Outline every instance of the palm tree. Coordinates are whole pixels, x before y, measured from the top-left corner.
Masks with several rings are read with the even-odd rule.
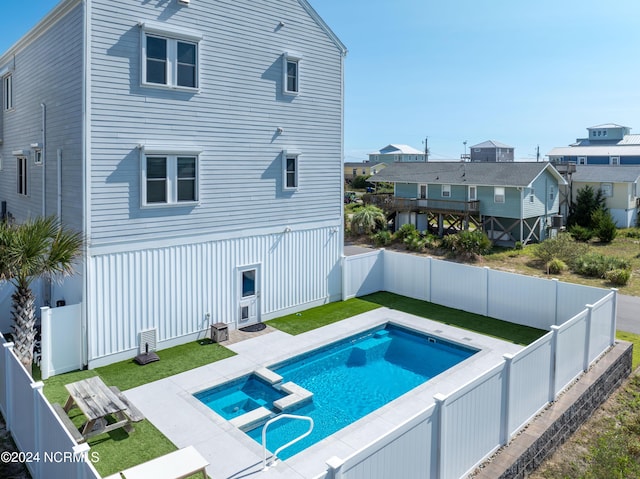
[[[386,225],[386,218],[383,210],[376,206],[372,205],[365,205],[354,212],[351,219],[351,226],[352,230],[356,230],[362,233],[368,234],[379,229],[385,229]]]
[[[18,225],[12,225],[6,222],[0,223],[0,280],[10,281],[16,288],[12,296],[12,327],[15,345],[14,350],[18,358],[29,372],[31,371],[35,333],[35,296],[31,289],[31,283],[38,278],[58,279],[73,274],[75,261],[82,253],[83,240],[81,234],[73,231],[62,226],[55,217],[40,217]]]

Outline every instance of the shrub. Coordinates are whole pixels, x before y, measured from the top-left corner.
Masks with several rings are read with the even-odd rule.
[[[533,251],[534,256],[542,261],[545,265],[553,259],[560,259],[571,266],[577,257],[584,254],[588,251],[588,245],[580,243],[576,243],[568,233],[560,233],[554,238],[550,238],[537,245]]]
[[[403,242],[407,248],[412,251],[421,251],[425,248],[426,244],[426,240],[421,236],[419,232],[416,231],[416,233],[412,235],[408,236],[404,238]]]
[[[578,225],[574,225],[569,228],[569,233],[575,240],[583,242],[587,242],[593,238],[594,234],[593,230],[587,227],[582,226]]]
[[[414,235],[414,234],[419,233],[418,232],[415,226],[407,223],[403,225],[396,231],[395,236],[399,241],[403,241],[406,237]]]
[[[557,258],[553,259],[547,263],[547,270],[548,274],[559,274],[568,269],[568,267],[565,262]]]
[[[444,248],[449,250],[456,255],[472,258],[476,255],[481,255],[489,253],[492,246],[491,242],[485,233],[479,230],[473,231],[461,231],[453,235],[449,235],[443,238],[442,244]]]
[[[365,189],[368,187],[374,186],[372,184],[367,181],[369,177],[370,176],[356,176],[352,181],[351,186],[352,188],[357,189]]]
[[[605,279],[611,283],[615,285],[622,286],[626,285],[629,281],[631,277],[631,271],[628,269],[614,269],[605,273]]]
[[[372,239],[374,243],[378,246],[386,246],[391,244],[393,238],[391,232],[387,230],[382,230],[372,235]]]
[[[573,270],[578,274],[582,274],[586,276],[604,278],[607,272],[617,269],[630,270],[631,266],[628,260],[621,258],[603,255],[599,253],[586,253],[577,258],[573,266]]]
[[[356,231],[360,233],[368,234],[379,230],[386,229],[386,218],[383,210],[373,205],[365,205],[354,211],[351,217],[351,228],[352,232]]]
[[[607,210],[600,208],[593,212],[591,217],[594,233],[602,243],[610,243],[617,235],[617,226],[611,214]]]
[[[640,239],[640,229],[636,228],[632,228],[624,232],[624,235],[629,238]]]
[[[514,245],[514,249],[517,250],[522,250],[523,248],[523,243],[520,241],[516,241]]]

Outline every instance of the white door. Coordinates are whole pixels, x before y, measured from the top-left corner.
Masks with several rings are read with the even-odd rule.
[[[239,303],[239,307],[238,328],[244,327],[259,322],[259,300],[260,294],[259,289],[258,266],[244,268],[239,270],[239,290],[240,294]]]

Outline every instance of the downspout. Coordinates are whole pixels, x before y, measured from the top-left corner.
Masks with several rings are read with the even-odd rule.
[[[42,113],[41,117],[41,150],[42,172],[42,216],[45,217],[46,215],[46,106],[43,102],[40,105]]]

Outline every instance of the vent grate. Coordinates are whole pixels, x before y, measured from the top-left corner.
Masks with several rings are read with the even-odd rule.
[[[157,348],[157,329],[156,328],[140,331],[140,336],[139,353],[143,354],[147,352],[155,351]],[[148,344],[148,349],[146,348]]]

